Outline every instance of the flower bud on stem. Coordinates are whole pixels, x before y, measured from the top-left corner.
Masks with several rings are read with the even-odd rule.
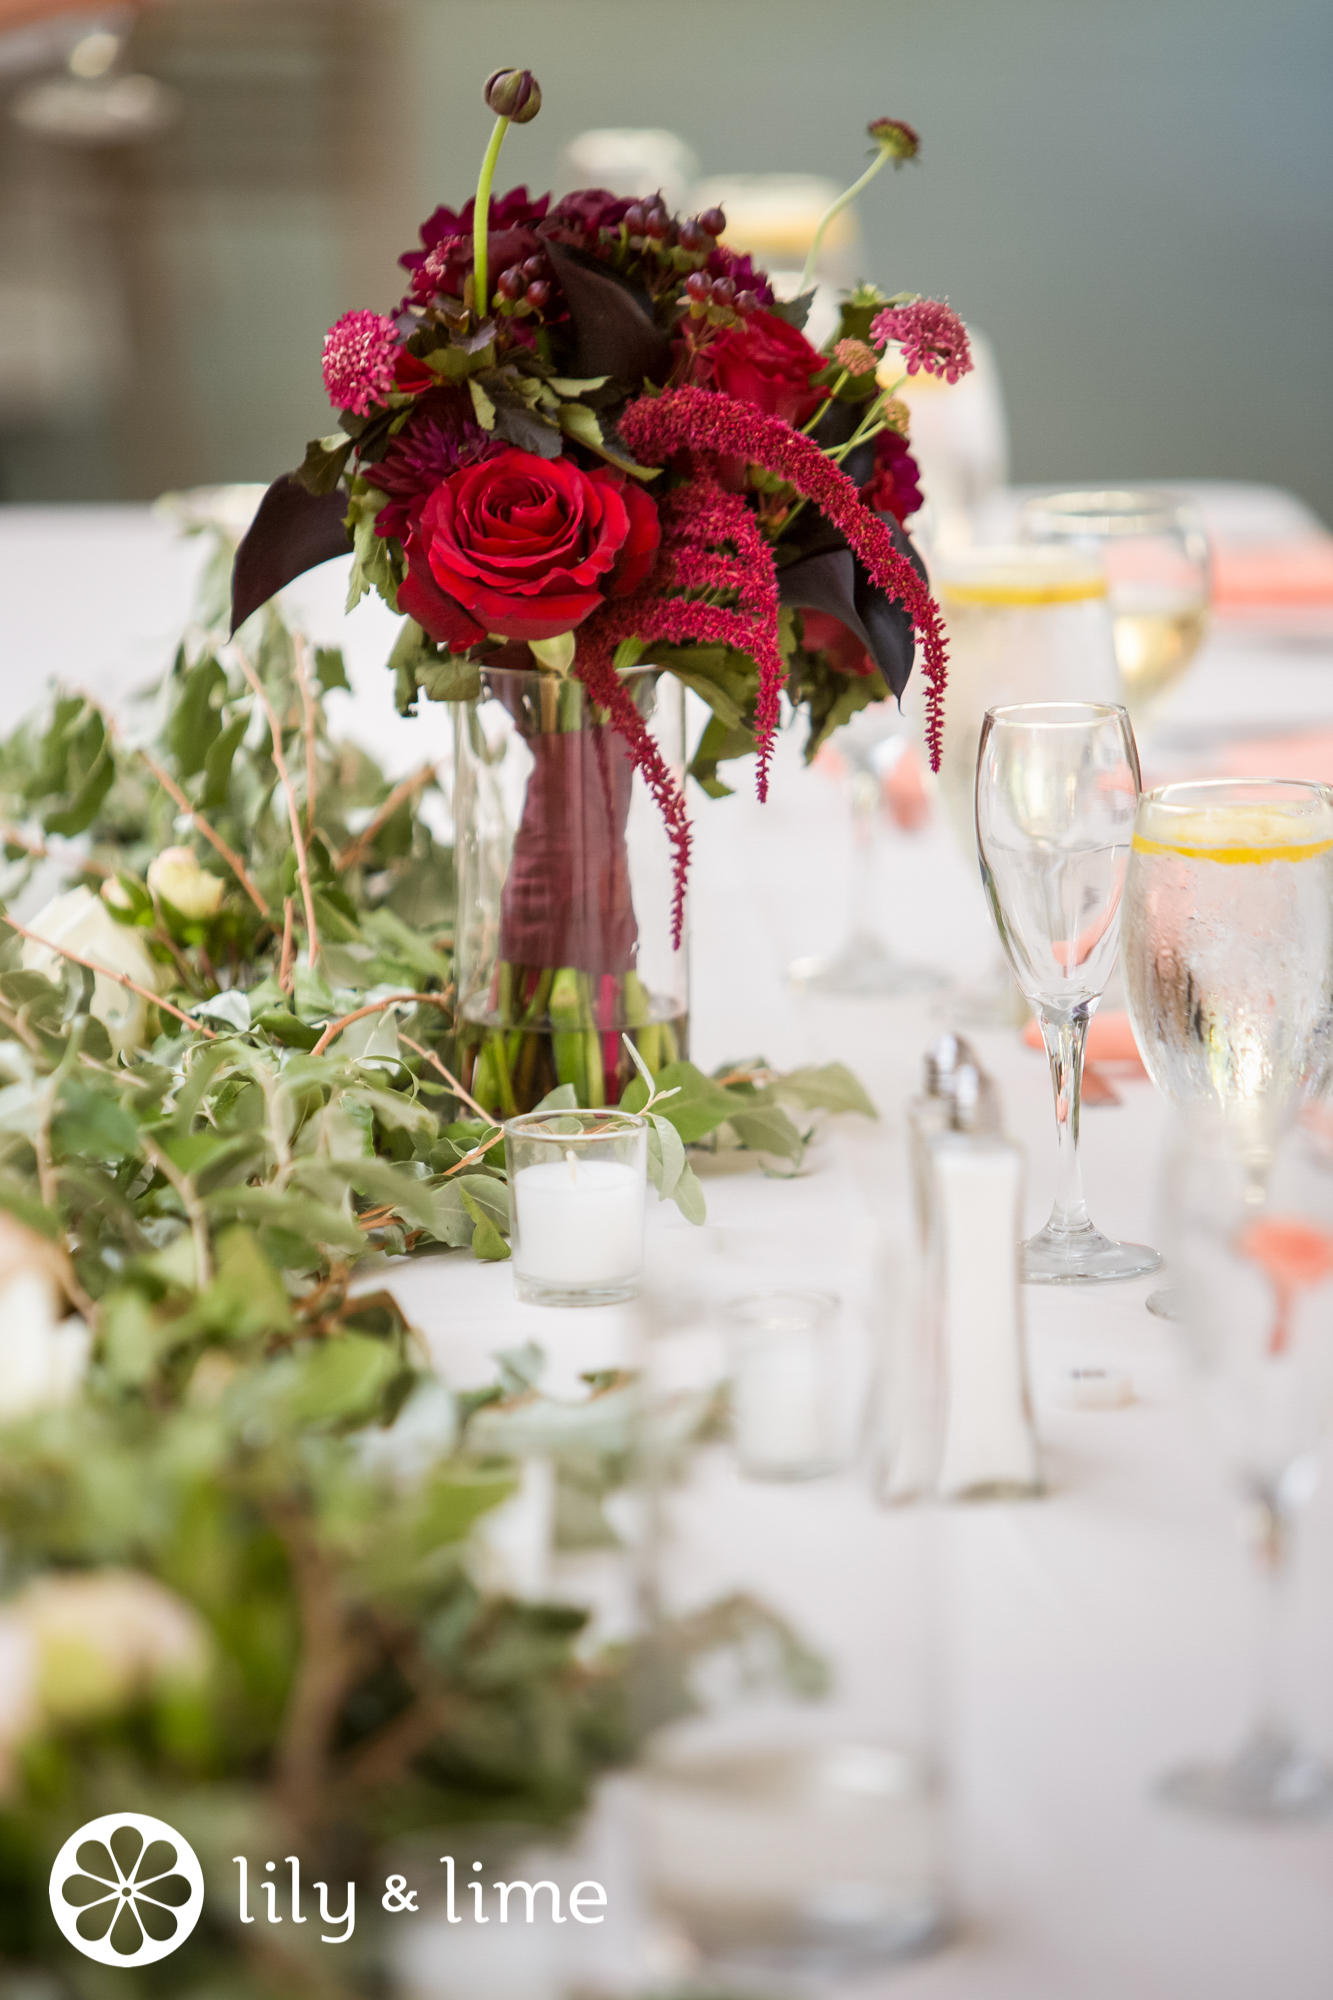
[[[827,228],[834,218],[859,195],[890,159],[897,165],[917,156],[920,141],[912,128],[901,121],[889,119],[878,119],[871,122],[867,129],[877,148],[876,156],[867,170],[829,206],[818,224],[797,289],[797,297],[804,295],[812,284],[820,248]]]
[[[484,87],[484,97],[488,106],[499,114],[481,165],[474,207],[473,238],[474,272],[473,297],[478,318],[486,317],[488,298],[488,245],[490,200],[496,164],[507,129],[512,122],[527,123],[536,115],[541,103],[540,87],[530,71],[500,70],[491,75]]]

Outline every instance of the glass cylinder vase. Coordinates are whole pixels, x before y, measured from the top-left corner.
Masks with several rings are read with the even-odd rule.
[[[673,854],[662,818],[621,737],[576,679],[533,668],[483,667],[481,698],[454,708],[456,750],[458,1050],[464,1084],[483,1108],[505,1118],[529,1111],[559,1085],[571,1085],[580,1107],[614,1106],[636,1072],[621,1037],[629,1035],[653,1073],[687,1053],[688,994],[687,947],[672,943]],[[648,665],[621,675],[676,782],[684,775],[684,689],[675,679]]]

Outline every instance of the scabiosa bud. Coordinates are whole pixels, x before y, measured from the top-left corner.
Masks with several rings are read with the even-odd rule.
[[[888,118],[880,118],[871,121],[867,128],[868,134],[880,147],[883,152],[897,164],[917,157],[920,150],[920,138],[916,130],[904,121]]]
[[[391,319],[366,309],[344,314],[326,334],[323,345],[322,373],[332,406],[365,417],[372,403],[383,403],[394,386],[394,372],[400,349],[398,331]]]
[[[530,70],[502,69],[492,74],[484,84],[484,98],[487,105],[496,115],[517,123],[526,123],[535,118],[541,107],[542,99],[540,86]]]
[[[874,372],[878,364],[878,357],[874,349],[861,340],[853,338],[844,338],[837,343],[833,351],[833,358],[841,369],[854,376],[861,376]]]
[[[902,399],[895,397],[887,400],[882,407],[882,419],[888,427],[904,438],[908,437],[910,426],[910,407]]]
[[[974,367],[967,332],[962,320],[945,301],[922,299],[899,307],[885,309],[871,322],[871,338],[877,345],[898,342],[909,376],[920,370],[953,383]]]

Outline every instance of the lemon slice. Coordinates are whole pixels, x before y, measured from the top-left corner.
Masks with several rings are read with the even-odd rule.
[[[1050,605],[1106,597],[1108,585],[1100,559],[1075,550],[1017,545],[999,545],[989,548],[957,550],[935,566],[932,581],[945,604],[1016,607]]]
[[[1293,863],[1312,859],[1333,849],[1333,834],[1317,838],[1329,824],[1328,812],[1290,811],[1274,805],[1250,807],[1224,806],[1211,809],[1161,809],[1146,816],[1149,825],[1157,822],[1153,832],[1135,831],[1132,842],[1133,851],[1145,854],[1173,854],[1189,860],[1206,860],[1228,865],[1256,865],[1278,861]]]

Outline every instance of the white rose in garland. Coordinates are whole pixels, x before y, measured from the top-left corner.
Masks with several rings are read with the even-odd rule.
[[[78,1316],[63,1318],[63,1265],[54,1245],[7,1214],[0,1213],[0,1422],[72,1399],[85,1373],[91,1341],[88,1325]]]
[[[215,916],[221,904],[226,886],[221,878],[202,868],[192,849],[174,845],[162,851],[149,866],[146,879],[149,891],[188,919],[203,920]]]
[[[25,927],[37,936],[24,942],[22,957],[23,966],[58,981],[64,961],[52,946],[61,946],[155,991],[161,990],[163,969],[153,960],[138,930],[118,923],[101,900],[82,886],[53,898]],[[104,1024],[116,1053],[142,1046],[147,1039],[148,1006],[144,999],[111,978],[96,973],[91,1013]]]

